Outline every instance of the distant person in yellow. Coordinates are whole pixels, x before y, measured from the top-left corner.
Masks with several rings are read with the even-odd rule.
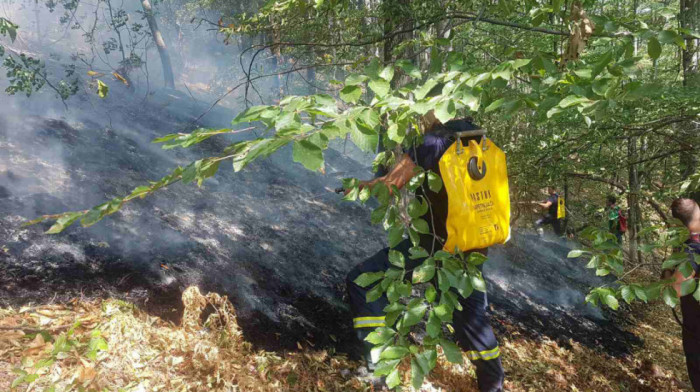
[[[555,188],[553,187],[548,187],[547,192],[549,196],[546,200],[539,202],[534,202],[544,210],[544,216],[535,222],[539,234],[543,235],[544,231],[542,225],[551,224],[554,231],[557,236],[561,236],[564,234],[563,230],[562,219],[559,217],[562,217],[564,206],[560,206],[560,197]]]

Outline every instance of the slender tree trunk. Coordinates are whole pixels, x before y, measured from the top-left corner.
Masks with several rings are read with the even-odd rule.
[[[683,74],[683,87],[700,87],[700,75],[698,71],[698,40],[694,38],[685,38],[686,48],[682,50],[681,58],[681,62]],[[679,19],[681,28],[696,32],[700,31],[700,0],[680,0],[680,10]],[[681,178],[687,179],[689,175],[696,173],[700,164],[699,159],[695,151],[689,150],[680,153]],[[700,127],[693,122],[687,125],[680,124],[681,140],[686,140],[690,139],[700,131]],[[696,199],[700,197],[700,191],[685,195]]]
[[[108,6],[108,10],[110,15],[110,24],[116,33],[118,38],[119,45],[119,49],[121,53],[122,57],[122,62],[121,66],[126,66],[126,59],[120,28],[115,25],[114,17],[111,2],[111,0],[107,0],[106,2]]]
[[[568,184],[568,179],[569,178],[565,177],[564,182],[564,194],[565,208],[566,210],[566,205],[568,205],[570,201],[569,199]],[[567,228],[569,219],[569,215],[567,214],[566,213],[563,223],[563,231],[565,234],[566,237],[567,235]]]
[[[174,76],[170,56],[164,40],[158,26],[149,0],[142,0],[141,4],[155,43],[158,49],[162,65],[165,86],[168,88],[174,89]]]
[[[629,165],[629,183],[628,204],[629,208],[628,225],[628,231],[629,253],[631,263],[635,264],[641,260],[638,257],[638,234],[640,227],[640,209],[639,204],[640,186],[638,176],[638,169],[636,164]],[[631,136],[628,140],[628,162],[632,163],[638,161],[637,140],[637,136]]]
[[[284,62],[283,57],[281,53],[281,48],[280,44],[281,40],[281,32],[279,26],[276,25],[274,20],[271,20],[272,28],[272,41],[273,45],[271,48],[271,52],[273,56],[271,60],[273,67],[274,72],[279,72]],[[274,79],[274,88],[278,96],[278,99],[281,99],[284,95],[283,79],[282,75],[277,75]]]

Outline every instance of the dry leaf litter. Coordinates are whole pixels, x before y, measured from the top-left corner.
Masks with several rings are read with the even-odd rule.
[[[371,391],[372,387],[354,375],[361,364],[344,356],[310,348],[303,348],[296,352],[272,352],[256,350],[244,340],[236,321],[235,310],[226,297],[213,293],[202,295],[196,287],[190,287],[182,295],[185,308],[181,327],[145,313],[133,305],[119,300],[74,300],[67,304],[0,309],[0,391],[229,391]],[[507,374],[506,391],[689,391],[678,327],[670,321],[669,308],[653,305],[631,309],[634,332],[645,339],[644,345],[626,358],[612,358],[601,352],[570,341],[567,348],[547,339],[534,340],[521,336],[514,326],[506,325],[507,333],[500,336],[503,363]],[[473,368],[465,358],[465,365],[453,365],[440,360],[430,379],[425,382],[422,391],[477,391]],[[206,307],[207,320],[201,320]]]

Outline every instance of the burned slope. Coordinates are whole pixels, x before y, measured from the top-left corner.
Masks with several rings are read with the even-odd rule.
[[[78,113],[64,121],[33,115],[17,117],[5,112],[0,119],[0,184],[4,195],[0,202],[0,301],[5,305],[68,298],[77,295],[121,295],[144,304],[149,309],[172,318],[178,317],[180,289],[192,284],[229,294],[238,310],[241,325],[252,341],[272,347],[295,346],[297,342],[332,343],[331,335],[350,336],[348,316],[343,300],[344,275],[351,266],[384,246],[379,230],[368,225],[368,210],[360,205],[341,202],[338,196],[324,189],[339,186],[339,175],[317,176],[292,163],[289,149],[234,176],[229,165],[203,187],[176,185],[162,193],[129,204],[122,212],[88,229],[74,227],[59,235],[42,235],[47,226],[22,228],[21,222],[36,215],[88,208],[109,198],[127,194],[133,187],[161,177],[174,167],[219,150],[232,140],[213,141],[191,150],[163,151],[149,140],[180,129],[189,118],[155,105],[112,105],[111,125],[96,120],[100,115],[82,116]],[[327,170],[330,174],[341,169],[363,176],[366,168],[337,152],[329,150]]]
[[[570,339],[592,347],[597,347],[611,355],[625,354],[641,342],[636,336],[621,329],[625,324],[625,319],[617,313],[584,303],[585,297],[591,287],[611,283],[611,279],[599,278],[579,260],[566,258],[569,251],[576,248],[576,244],[562,239],[548,236],[541,238],[536,234],[525,232],[516,232],[506,245],[493,247],[489,253],[489,260],[483,269],[489,284],[489,293],[495,319],[517,326],[520,333],[535,338],[546,336],[565,346]],[[499,327],[499,323],[494,323],[494,327]]]
[[[353,341],[344,293],[344,275],[357,263],[383,247],[383,231],[369,225],[369,211],[361,205],[343,202],[325,188],[337,187],[342,176],[369,176],[365,166],[334,149],[327,152],[327,176],[316,175],[291,162],[291,151],[285,150],[234,175],[225,167],[202,187],[177,185],[156,195],[129,204],[123,211],[89,229],[74,227],[59,235],[42,235],[43,227],[21,227],[22,222],[37,215],[89,208],[109,198],[126,194],[134,187],[167,174],[170,169],[219,150],[233,139],[219,138],[189,150],[164,151],[150,142],[153,138],[182,129],[199,111],[173,97],[154,97],[149,102],[129,103],[128,99],[96,104],[89,111],[73,113],[65,119],[49,115],[16,115],[10,110],[0,114],[0,305],[12,305],[72,298],[77,295],[111,295],[135,301],[161,316],[178,319],[181,288],[194,284],[229,295],[237,309],[240,323],[248,339],[266,348],[295,347],[297,342],[334,346],[348,352]],[[487,268],[495,316],[529,333],[543,334],[556,338],[572,338],[590,345],[614,346],[628,337],[602,315],[580,306],[589,281],[560,267],[568,262],[563,248],[545,256],[543,245],[516,236],[507,246],[493,249]],[[223,126],[232,116],[231,112],[210,118],[208,126]],[[551,301],[549,290],[569,298],[572,307]]]

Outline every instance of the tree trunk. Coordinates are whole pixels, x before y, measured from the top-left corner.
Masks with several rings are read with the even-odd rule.
[[[168,88],[174,89],[174,76],[172,68],[170,56],[164,40],[156,22],[152,9],[152,7],[149,0],[142,0],[142,7],[156,45],[161,59],[165,86]]]
[[[568,184],[568,179],[569,178],[565,177],[564,182],[564,192],[565,210],[570,201],[569,199]],[[563,231],[568,238],[567,226],[568,226],[569,219],[569,215],[567,212],[563,221]]]
[[[690,37],[685,39],[686,48],[682,50],[681,61],[683,76],[683,87],[700,87],[700,75],[698,72],[698,44],[697,39]],[[700,0],[680,0],[680,8],[679,19],[681,28],[696,32],[700,29]],[[681,178],[686,179],[697,171],[700,163],[696,154],[692,149],[680,153],[680,162]],[[682,136],[680,140],[688,140],[700,131],[700,127],[693,122],[687,125],[681,124],[679,129]],[[697,199],[700,195],[700,190],[684,196]],[[680,146],[683,147],[692,147],[690,146]]]
[[[639,240],[638,235],[641,225],[641,218],[640,214],[641,209],[639,205],[640,187],[638,176],[638,169],[636,164],[630,164],[629,169],[629,183],[628,204],[629,208],[628,219],[628,230],[629,254],[630,260],[633,265],[641,261],[638,256],[638,244]],[[637,136],[631,136],[628,140],[628,162],[632,163],[637,161]]]

